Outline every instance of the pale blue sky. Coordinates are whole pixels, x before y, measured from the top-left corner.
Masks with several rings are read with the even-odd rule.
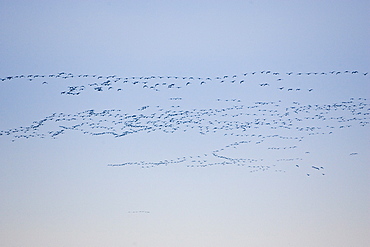
[[[370,35],[368,31],[370,5],[367,1],[6,1],[0,0],[0,78],[13,77],[0,82],[0,196],[0,246],[158,246],[267,247],[368,246],[370,242],[369,188],[370,160],[369,125],[361,126],[361,122],[368,122],[369,81]],[[118,138],[108,135],[93,136],[82,132],[96,130],[83,127],[81,131],[69,131],[53,140],[47,133],[73,124],[66,121],[47,120],[36,134],[45,134],[46,138],[18,138],[3,131],[29,126],[56,113],[76,115],[90,109],[98,113],[111,108],[126,116],[154,113],[156,117],[167,111],[160,120],[167,124],[166,113],[175,114],[188,110],[185,120],[193,120],[194,115],[213,111],[215,116],[201,115],[202,126],[214,127],[209,121],[224,121],[227,126],[214,133],[200,134],[197,129],[178,124],[180,130],[173,133],[158,131],[137,133]],[[261,126],[244,132],[234,127],[242,121],[254,121],[257,117],[263,123],[293,119],[293,128],[287,129],[279,126],[276,130]],[[97,91],[89,84],[100,82],[94,75],[136,78],[122,84],[123,79],[112,85],[112,90]],[[184,156],[184,162],[143,169],[138,165],[112,167],[107,164],[179,160]],[[121,124],[113,125],[111,116],[103,115],[90,119],[73,121],[106,126],[129,128]],[[211,165],[215,154],[242,159],[251,159],[252,163],[237,162],[233,165]],[[60,94],[71,86],[85,86],[79,95]],[[144,88],[142,77],[157,76],[148,80],[149,87],[160,82],[159,91]],[[15,75],[46,75],[46,78],[16,79]],[[208,167],[189,168],[199,157]],[[292,106],[310,111],[285,115]],[[75,76],[67,79],[48,77],[62,72]],[[252,172],[248,165],[271,168]],[[317,131],[298,131],[299,127],[317,127]],[[352,101],[335,110],[333,105]],[[225,83],[215,78],[226,75]],[[271,102],[261,107],[255,102]],[[320,109],[325,105],[331,105],[331,110]],[[182,78],[162,78],[158,76],[177,76]],[[172,83],[182,88],[167,88]],[[203,79],[191,81],[190,76]],[[142,124],[152,125],[141,118]],[[261,115],[266,112],[279,115]],[[350,121],[339,122],[341,117]],[[249,143],[230,145],[242,141]],[[200,84],[207,77],[212,79]]]

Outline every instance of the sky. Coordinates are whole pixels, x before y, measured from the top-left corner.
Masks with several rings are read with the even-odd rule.
[[[370,34],[368,30],[370,5],[369,1],[238,1],[154,1],[0,1],[0,213],[0,245],[5,247],[24,246],[131,246],[139,247],[192,246],[256,246],[265,247],[370,246],[370,167],[369,96]]]

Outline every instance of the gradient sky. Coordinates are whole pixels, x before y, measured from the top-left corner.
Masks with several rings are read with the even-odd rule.
[[[370,245],[370,158],[369,125],[361,126],[360,121],[368,121],[370,93],[368,70],[370,64],[369,1],[82,1],[0,1],[0,78],[19,75],[55,75],[62,72],[89,76],[85,78],[65,79],[57,78],[0,80],[0,131],[29,126],[55,113],[74,114],[92,109],[97,112],[112,108],[128,115],[155,112],[160,108],[165,110],[218,109],[243,105],[244,109],[230,112],[254,112],[246,106],[256,106],[256,102],[279,102],[278,113],[292,106],[338,104],[349,101],[366,105],[356,117],[348,110],[329,111],[328,117],[358,118],[342,124],[350,127],[340,128],[342,123],[335,122],[332,135],[326,128],[327,122],[315,120],[308,122],[309,126],[320,126],[324,134],[309,135],[306,131],[301,142],[270,138],[260,145],[251,137],[244,139],[235,136],[233,130],[203,135],[194,130],[189,131],[140,133],[115,138],[111,135],[95,136],[71,131],[56,138],[15,138],[4,134],[0,136],[0,246],[98,246],[177,247],[197,246],[201,247],[248,246],[275,247],[298,246],[304,247],[351,246],[366,247]],[[226,153],[232,157],[257,159],[256,166],[270,166],[269,170],[253,172],[251,167],[239,165],[220,165],[192,168],[190,158],[182,163],[143,169],[141,165],[107,166],[129,162],[155,162],[205,154],[242,140],[253,140],[249,144],[229,148]],[[134,79],[118,90],[98,92],[87,85],[96,82],[92,75],[125,77],[176,76],[188,78],[168,81],[182,86],[179,90],[163,86],[159,92],[141,87],[143,79]],[[297,130],[268,130],[260,128],[246,134],[302,136]],[[205,85],[196,84],[184,87],[190,76],[213,79]],[[80,95],[60,94],[70,86],[86,86]],[[48,123],[41,133],[60,128],[58,124]],[[238,80],[247,72],[244,84],[231,83],[233,74]],[[216,115],[216,119],[234,121],[231,116]],[[326,75],[298,75],[299,72],[326,73]],[[229,76],[222,84],[214,78],[225,75]],[[311,111],[307,116],[314,117],[318,112]],[[272,105],[265,106],[257,109],[273,109]],[[134,80],[139,80],[139,86],[131,85]],[[144,106],[150,106],[146,111],[137,110]],[[276,77],[265,71],[280,73]],[[94,123],[108,117],[92,119]],[[324,168],[317,171],[312,166]]]

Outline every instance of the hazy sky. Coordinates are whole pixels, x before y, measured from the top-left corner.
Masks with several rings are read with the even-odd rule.
[[[369,246],[370,242],[369,94],[370,36],[369,1],[79,1],[0,1],[0,196],[0,246],[136,246],[140,247],[187,246],[237,247],[254,246],[268,247]]]

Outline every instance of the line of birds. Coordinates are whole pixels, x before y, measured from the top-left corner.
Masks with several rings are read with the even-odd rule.
[[[49,84],[48,80],[55,79],[74,79],[78,81],[78,79],[94,79],[94,81],[85,85],[78,85],[68,86],[66,90],[59,92],[63,95],[79,95],[88,88],[92,88],[95,92],[112,91],[124,91],[124,84],[132,85],[136,85],[140,86],[144,89],[151,89],[155,91],[160,91],[160,89],[180,89],[192,85],[202,85],[210,83],[231,83],[240,84],[249,83],[255,81],[247,81],[250,75],[252,80],[256,75],[270,75],[278,79],[274,80],[280,82],[284,80],[283,77],[300,76],[308,76],[347,75],[360,75],[367,76],[369,72],[360,72],[357,70],[353,70],[322,72],[289,72],[283,73],[266,70],[267,71],[254,72],[250,72],[239,74],[210,77],[180,76],[144,76],[122,77],[115,75],[104,76],[95,74],[83,74],[75,75],[71,73],[60,72],[60,73],[45,75],[38,74],[34,75],[22,75],[8,76],[0,79],[3,82],[19,79],[26,79],[32,81],[38,81],[45,85]],[[280,86],[275,87],[281,91],[304,91],[312,92],[314,88],[295,88],[294,87]],[[268,87],[273,84],[263,81],[265,82],[256,82],[261,87]]]
[[[129,214],[149,214],[150,212],[151,211],[140,210],[136,210],[134,211],[128,211]]]
[[[188,79],[195,80],[193,79],[204,80],[208,80],[217,79],[219,80],[229,78],[236,78],[241,76],[236,74],[229,76],[231,75],[226,75],[214,77],[205,77],[183,76],[153,76],[155,75],[149,76],[137,76],[121,78],[116,75],[112,75],[106,76],[94,74],[93,75],[89,74],[82,74],[74,75],[73,73],[59,72],[60,73],[45,75],[37,74],[33,75],[31,74],[27,75],[23,75],[8,76],[0,79],[0,81],[4,81],[8,80],[25,78],[31,80],[38,78],[61,78],[65,79],[74,78],[85,78],[92,77],[98,79],[116,79],[120,80],[122,79],[126,80],[133,79],[143,79],[148,80],[157,78],[161,79],[165,78],[184,79]],[[275,76],[282,75],[289,75],[287,76],[296,75],[300,76],[303,75],[324,75],[355,74],[361,74],[365,76],[368,75],[368,72],[360,72],[357,70],[353,70],[322,72],[285,72],[287,73],[274,72],[267,70],[268,71],[252,72],[247,72],[242,74],[243,76],[252,75],[264,74],[266,75],[270,74]]]

